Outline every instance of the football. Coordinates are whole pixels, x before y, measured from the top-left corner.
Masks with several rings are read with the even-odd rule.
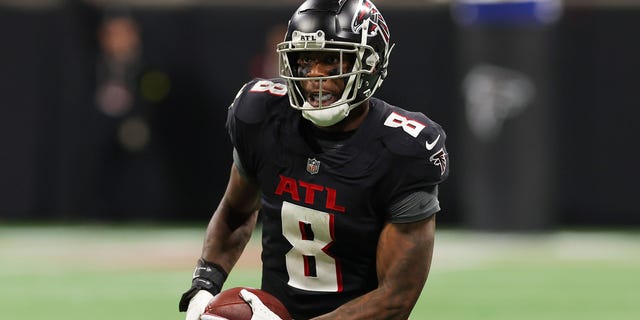
[[[276,298],[270,294],[259,289],[246,287],[237,287],[226,289],[215,296],[205,309],[203,315],[210,315],[232,320],[250,320],[252,316],[252,310],[250,305],[241,298],[240,292],[243,288],[256,295],[263,303],[266,306],[283,320],[292,320],[291,316],[283,304]]]

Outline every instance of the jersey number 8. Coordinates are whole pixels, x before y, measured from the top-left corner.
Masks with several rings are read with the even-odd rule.
[[[268,92],[273,95],[278,96],[284,96],[287,92],[287,87],[283,84],[279,83],[275,83],[271,81],[267,80],[261,80],[256,82],[249,92]]]
[[[342,292],[342,280],[339,263],[326,252],[333,242],[333,214],[327,213],[293,204],[285,201],[282,207],[282,226],[283,234],[293,247],[285,256],[289,280],[288,285],[303,290],[329,292]]]

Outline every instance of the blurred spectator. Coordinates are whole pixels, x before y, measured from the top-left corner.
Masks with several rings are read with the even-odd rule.
[[[120,14],[113,16],[107,16],[100,26],[97,34],[100,50],[97,69],[98,85],[96,99],[99,109],[106,114],[112,116],[120,116],[130,110],[133,104],[140,64],[140,35],[137,24],[133,18],[127,15]]]
[[[96,176],[97,192],[100,199],[99,211],[110,219],[130,219],[134,216],[144,218],[158,217],[170,211],[169,196],[165,160],[162,141],[157,141],[160,136],[154,126],[157,122],[157,103],[163,100],[170,90],[170,80],[167,74],[149,67],[143,58],[142,49],[142,34],[135,18],[127,11],[119,9],[112,11],[107,10],[97,30],[98,50],[96,68],[96,78],[95,101],[100,114],[98,121],[96,148],[98,165]]]

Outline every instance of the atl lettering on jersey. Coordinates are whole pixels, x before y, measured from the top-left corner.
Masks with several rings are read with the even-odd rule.
[[[276,195],[283,196],[284,194],[288,194],[291,200],[299,203],[303,202],[309,205],[314,205],[316,201],[316,192],[321,193],[326,193],[326,200],[324,205],[326,209],[344,213],[346,210],[344,206],[341,206],[336,203],[337,197],[337,191],[335,189],[320,185],[311,183],[280,175],[280,180],[275,192]],[[300,194],[304,194],[302,199]]]

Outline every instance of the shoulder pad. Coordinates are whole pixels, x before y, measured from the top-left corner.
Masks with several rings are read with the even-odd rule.
[[[449,159],[445,145],[446,135],[441,126],[421,113],[417,112],[411,112],[395,107],[391,107],[386,111],[383,123],[382,141],[388,151],[397,156],[396,169],[396,175],[403,177],[402,180],[411,185],[419,185],[423,183],[436,184],[446,179],[449,171]]]
[[[269,111],[270,106],[272,106],[276,100],[283,99],[287,99],[287,87],[283,79],[263,79],[257,78],[245,84],[237,94],[233,102],[229,108],[236,118],[243,122],[251,124],[260,122],[265,119]]]
[[[441,126],[427,117],[423,114],[419,112],[411,112],[399,108],[393,107],[389,111],[384,120],[385,133],[382,140],[385,145],[392,153],[405,156],[412,156],[423,157],[444,147],[446,136]]]

